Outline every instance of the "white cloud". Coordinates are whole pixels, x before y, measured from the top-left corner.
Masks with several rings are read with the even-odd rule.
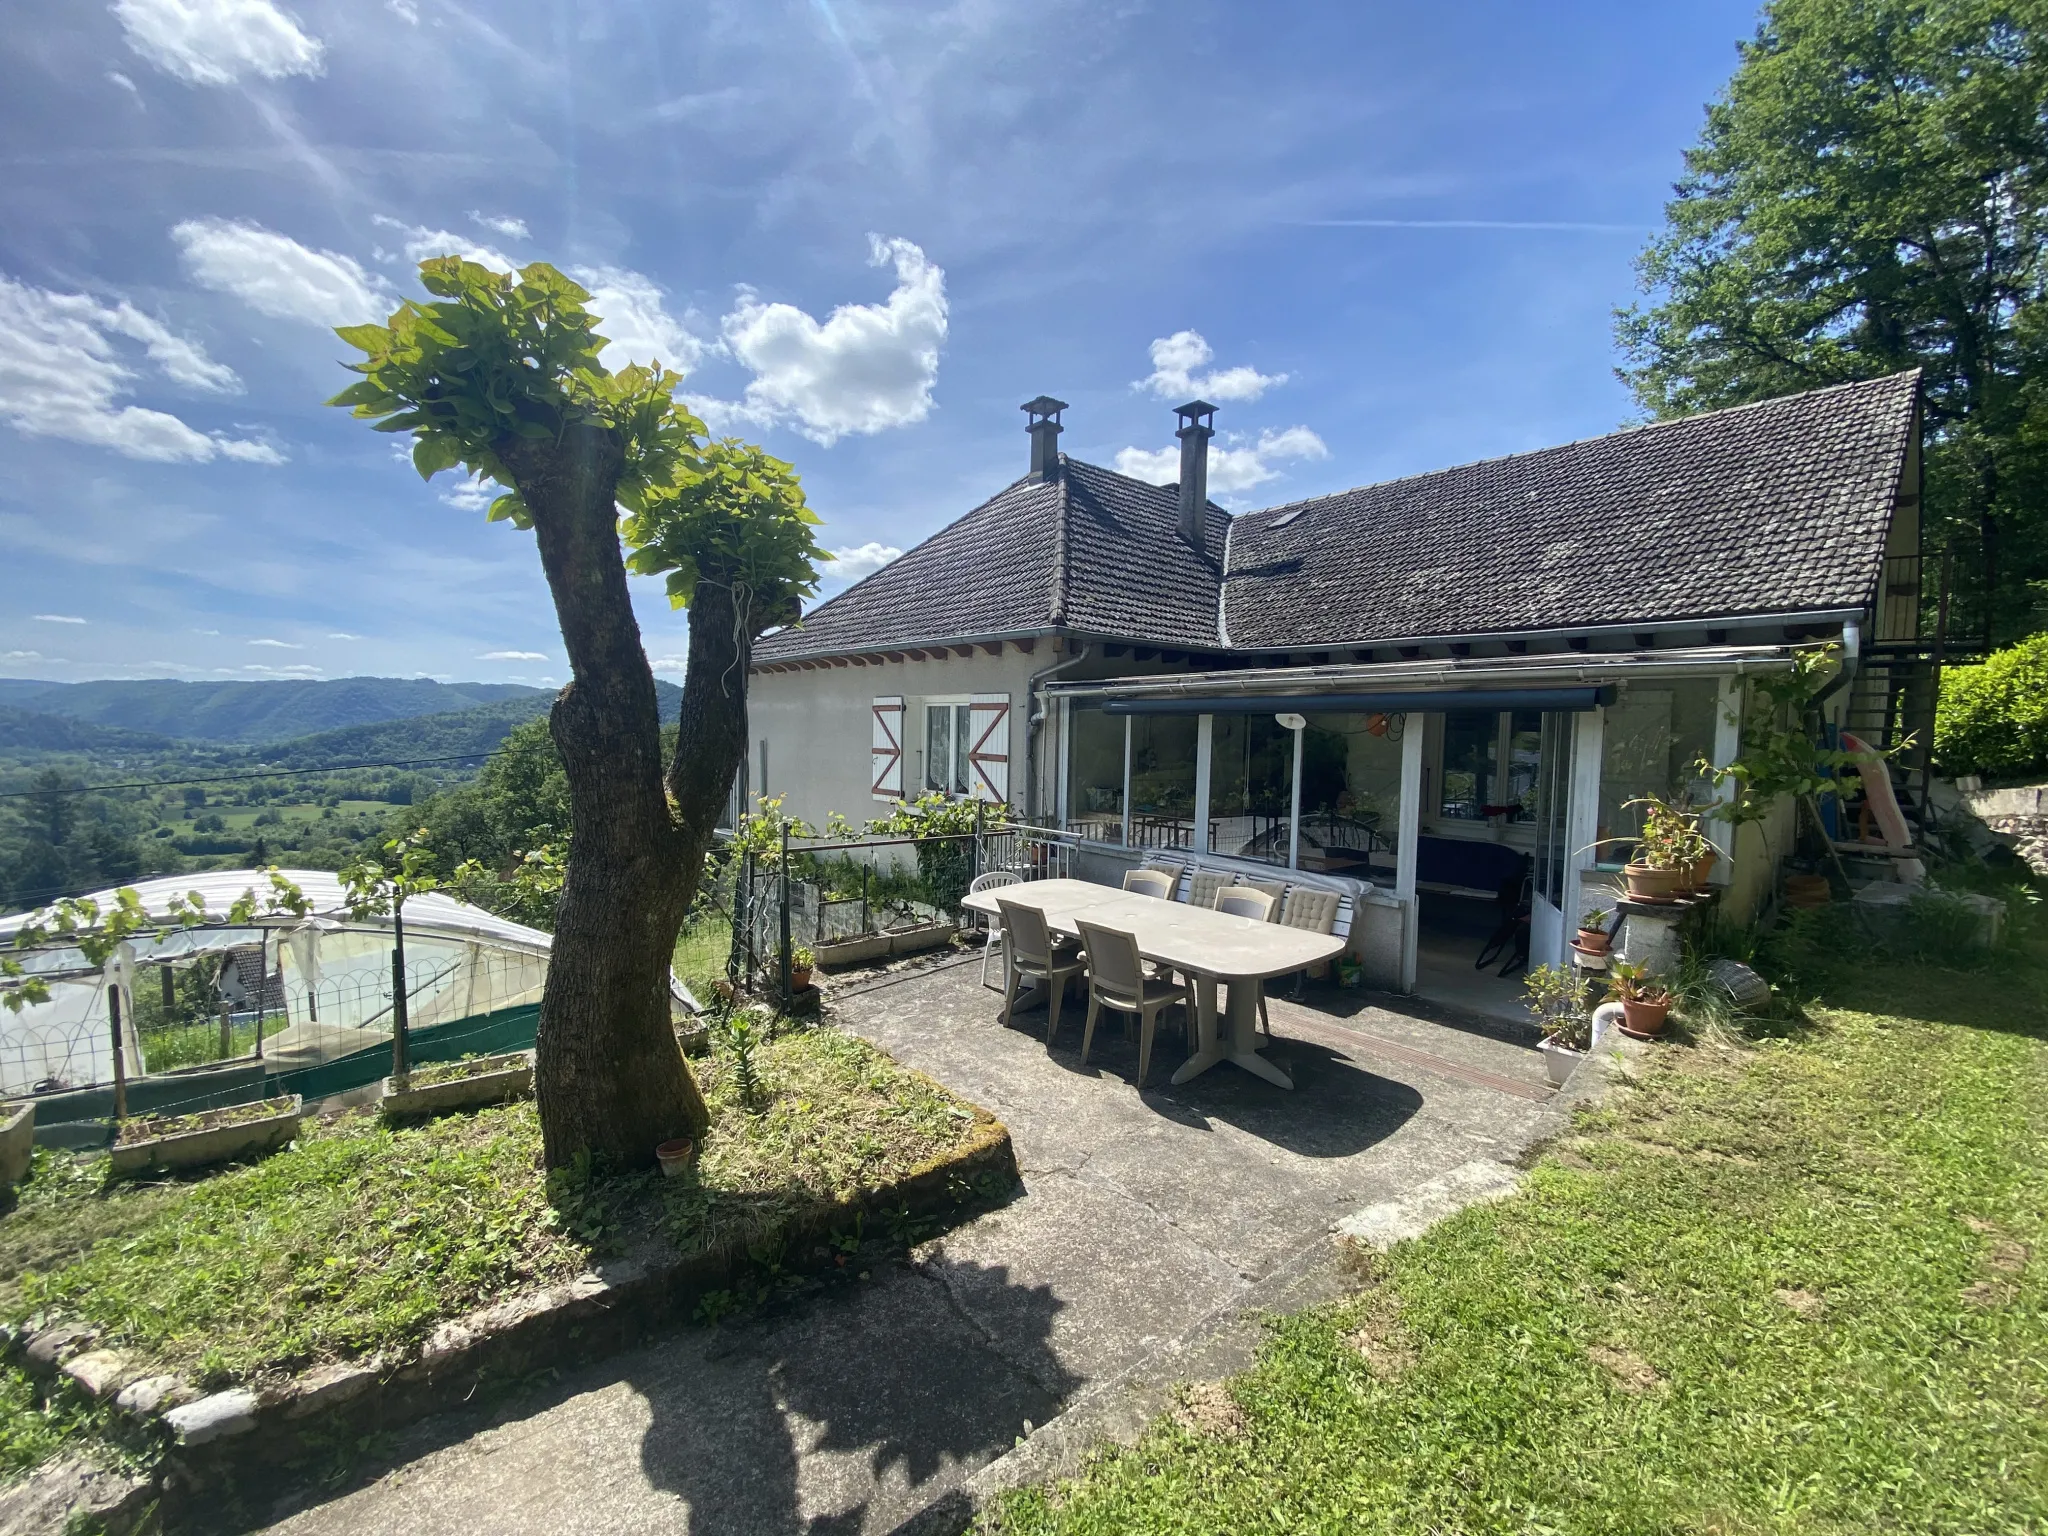
[[[1217,402],[1257,400],[1266,389],[1286,383],[1287,374],[1264,375],[1245,365],[1197,376],[1196,371],[1214,360],[1213,349],[1199,333],[1188,329],[1151,342],[1150,351],[1154,371],[1148,378],[1135,382],[1133,388],[1146,389],[1163,398],[1205,397]]]
[[[266,637],[252,639],[247,642],[250,646],[284,649],[304,649],[303,645]]]
[[[375,215],[372,223],[400,232],[401,248],[407,261],[415,264],[430,258],[453,254],[505,273],[516,272],[518,264],[492,247],[480,244],[466,236],[452,231],[412,225],[386,215]]]
[[[687,374],[701,359],[706,345],[682,326],[664,307],[665,291],[642,273],[613,267],[575,267],[569,273],[591,293],[590,310],[601,318],[600,332],[610,343],[599,356],[606,366],[616,370],[631,362],[650,364],[658,360],[676,373]]]
[[[440,498],[445,504],[465,512],[484,512],[504,490],[494,482],[471,479],[458,482],[441,491]]]
[[[412,25],[418,25],[418,13],[414,0],[386,0],[386,8],[402,20]]]
[[[469,218],[481,227],[510,239],[530,240],[530,231],[524,220],[515,217],[487,215],[478,210],[470,210]]]
[[[0,652],[0,660],[40,660],[44,659],[40,652],[32,650],[10,650],[5,652]]]
[[[115,346],[116,338],[139,342],[147,359],[176,384],[211,393],[228,393],[241,388],[234,371],[209,359],[199,344],[175,334],[125,301],[111,307],[83,294],[59,294],[0,277],[0,417],[27,434],[61,438],[109,448],[133,458],[161,461],[207,461],[219,455],[277,463],[283,458],[269,445],[200,432],[172,414],[117,403],[138,375]]]
[[[359,635],[346,632],[330,632],[324,637],[329,640],[346,641],[355,641],[364,638]]]
[[[900,549],[873,541],[861,545],[833,550],[834,561],[821,573],[826,580],[854,582],[872,574],[901,555]]]
[[[117,0],[112,8],[132,49],[161,70],[192,85],[228,85],[251,75],[274,79],[295,75],[314,76],[322,71],[323,43],[305,32],[271,0]]]
[[[687,672],[687,656],[670,656],[650,660],[651,670],[657,673],[683,674]]]
[[[317,678],[324,675],[324,669],[310,664],[294,664],[278,667],[259,664],[249,664],[239,667],[218,667],[211,669],[214,674],[225,676],[253,676],[261,678]]]
[[[204,286],[233,295],[265,315],[331,327],[380,319],[393,307],[388,285],[345,254],[312,248],[254,223],[205,218],[180,222],[171,232],[193,277]]]
[[[517,650],[498,650],[480,654],[476,659],[484,661],[527,661],[547,659],[545,653]]]
[[[1285,472],[1277,466],[1283,461],[1328,458],[1328,449],[1317,433],[1299,424],[1280,431],[1264,430],[1255,442],[1242,446],[1211,446],[1207,485],[1212,496],[1223,498],[1276,479]],[[1118,452],[1115,466],[1121,473],[1158,485],[1178,482],[1180,458],[1178,447],[1150,450],[1128,447]],[[1238,440],[1225,437],[1225,445]]]
[[[823,323],[789,304],[763,302],[747,289],[722,324],[727,347],[755,376],[740,403],[703,402],[710,415],[765,426],[782,421],[827,447],[846,433],[873,433],[922,421],[930,412],[941,347],[949,331],[943,272],[911,241],[871,236],[871,265],[893,265],[898,284],[883,304],[838,306]]]
[[[139,89],[131,78],[123,72],[115,70],[108,70],[105,77],[109,82],[139,97]]]
[[[191,632],[203,636],[218,636],[221,632],[215,628],[200,628],[194,627]]]
[[[49,613],[40,613],[32,616],[34,620],[39,622],[78,625],[83,625],[88,622],[84,617]]]

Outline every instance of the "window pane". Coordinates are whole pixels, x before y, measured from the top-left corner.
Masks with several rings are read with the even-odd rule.
[[[1632,683],[1620,699],[1605,709],[1598,833],[1601,843],[1597,857],[1601,863],[1620,863],[1632,856],[1631,841],[1641,831],[1642,809],[1626,802],[1651,794],[1702,805],[1710,796],[1711,784],[1694,774],[1697,760],[1712,756],[1719,704],[1717,679],[1682,679],[1655,688]]]
[[[1510,717],[1506,791],[1500,803],[1513,807],[1509,814],[1510,821],[1527,822],[1535,818],[1538,798],[1538,768],[1542,753],[1543,713],[1532,711],[1515,711]]]
[[[955,793],[967,794],[972,782],[969,759],[973,743],[972,738],[971,705],[954,705],[954,768],[952,788]]]
[[[1404,717],[1381,714],[1311,715],[1304,745],[1301,860],[1303,868],[1351,873],[1363,878],[1392,878],[1400,812],[1400,762]],[[1421,730],[1420,717],[1414,717],[1414,727]]]
[[[1212,734],[1210,809],[1212,849],[1221,854],[1286,862],[1292,779],[1292,732],[1279,725],[1272,714],[1216,714]]]
[[[1484,820],[1482,808],[1491,801],[1498,739],[1499,718],[1496,712],[1457,711],[1445,714],[1443,731],[1442,780],[1439,815],[1447,819]]]
[[[946,706],[928,706],[926,712],[927,741],[925,786],[930,790],[946,790],[950,788],[949,777],[952,755],[952,712]]]
[[[1132,841],[1134,846],[1191,847],[1198,718],[1191,716],[1137,716],[1133,718],[1132,759]]]
[[[1083,835],[1099,841],[1119,841],[1122,836],[1124,717],[1106,715],[1099,704],[1076,703],[1070,711],[1071,741],[1069,760],[1069,820]]]

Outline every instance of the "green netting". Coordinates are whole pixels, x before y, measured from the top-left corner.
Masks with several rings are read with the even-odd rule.
[[[408,1030],[409,1058],[413,1063],[455,1060],[467,1055],[497,1053],[532,1048],[536,1036],[539,1004],[528,1004]],[[386,1043],[316,1065],[269,1076],[264,1091],[271,1096],[298,1093],[310,1100],[332,1096],[376,1081],[390,1074],[392,1051]]]

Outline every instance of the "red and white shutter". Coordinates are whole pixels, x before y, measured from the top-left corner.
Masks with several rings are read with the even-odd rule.
[[[971,798],[1001,802],[1007,801],[1010,763],[1010,697],[1006,694],[976,694],[970,696],[969,794]]]
[[[873,735],[871,774],[872,795],[878,800],[895,801],[904,798],[903,753],[905,705],[902,696],[877,697],[872,701]]]

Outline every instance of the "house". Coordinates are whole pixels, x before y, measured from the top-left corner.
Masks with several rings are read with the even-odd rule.
[[[1045,396],[1027,403],[1028,472],[888,566],[758,644],[753,662],[749,791],[784,795],[787,810],[819,823],[832,810],[857,820],[923,790],[998,800],[1103,850],[1176,849],[1207,858],[1293,866],[1360,881],[1397,915],[1398,983],[1413,986],[1422,960],[1459,951],[1508,873],[1533,874],[1532,959],[1558,959],[1583,904],[1600,899],[1640,822],[1629,802],[1645,794],[1712,796],[1700,766],[1738,756],[1747,678],[1790,668],[1797,644],[1839,644],[1844,673],[1823,705],[1829,721],[1885,737],[1906,702],[1932,704],[1920,626],[1919,375],[1908,371],[1231,516],[1205,496],[1215,407],[1198,400],[1178,409],[1181,480],[1158,487],[1058,452],[1063,403]],[[1716,831],[1723,855],[1714,876],[1738,910],[1755,906],[1789,841],[1789,809],[1780,823]]]

